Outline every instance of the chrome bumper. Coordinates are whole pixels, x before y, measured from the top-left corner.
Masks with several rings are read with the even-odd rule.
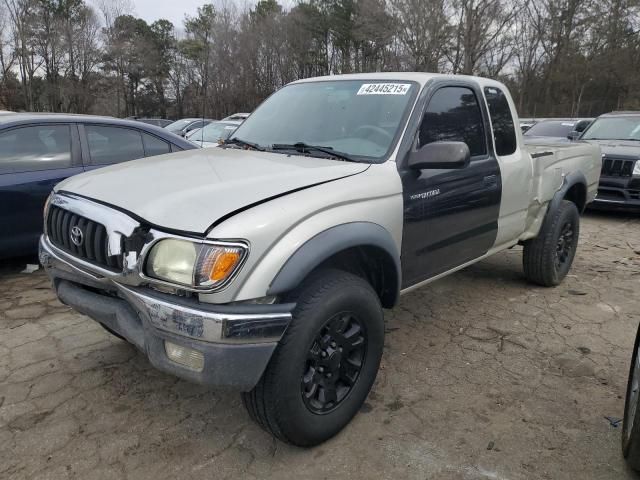
[[[248,304],[214,305],[141,287],[126,286],[86,270],[69,256],[55,247],[43,236],[40,241],[39,258],[52,282],[59,300],[78,311],[90,317],[127,340],[145,353],[151,364],[160,370],[200,384],[227,387],[247,391],[257,384],[277,345],[292,318],[293,304],[258,305]],[[201,366],[195,370],[170,359],[167,352],[167,345],[175,345],[197,352],[202,360]]]
[[[73,258],[60,251],[43,236],[40,241],[39,256],[40,262],[52,280],[61,279],[93,288],[101,288],[108,291],[115,291],[154,327],[173,334],[204,342],[223,343],[257,343],[278,341],[291,321],[293,304],[259,305],[246,304],[232,305],[218,305],[206,304],[176,296],[123,285],[85,270],[80,266],[74,264]]]

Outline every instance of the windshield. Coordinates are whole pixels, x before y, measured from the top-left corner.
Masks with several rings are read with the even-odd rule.
[[[311,82],[289,85],[269,97],[236,131],[230,140],[235,138],[256,144],[269,150],[274,144],[283,145],[304,144],[328,148],[365,161],[380,160],[389,154],[394,145],[400,129],[404,122],[418,90],[417,84],[408,82],[380,82],[361,80]],[[312,155],[327,156],[313,150]]]
[[[566,137],[574,130],[576,123],[575,121],[543,121],[532,126],[525,132],[524,136],[536,136],[559,137]]]
[[[174,131],[180,131],[193,122],[193,120],[191,119],[182,119],[184,120],[179,120],[174,122],[170,124],[165,127],[167,130]]]
[[[597,119],[584,133],[581,139],[586,140],[640,140],[640,116],[623,116],[619,117],[610,117]]]
[[[223,122],[214,122],[197,131],[193,136],[189,137],[191,141],[198,141],[210,143],[217,143],[220,141],[225,140],[238,128],[238,124]]]

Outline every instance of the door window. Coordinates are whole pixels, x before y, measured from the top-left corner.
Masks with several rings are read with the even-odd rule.
[[[172,150],[171,149],[169,143],[162,140],[152,135],[144,133],[142,135],[144,144],[145,156],[147,157],[168,153]]]
[[[71,140],[70,129],[68,125],[42,125],[16,128],[0,133],[0,174],[9,173],[14,173],[67,168],[72,166],[71,153]]]
[[[144,157],[144,151],[142,137],[139,131],[126,128],[90,125],[86,125],[85,130],[87,134],[89,149],[91,160],[91,164],[98,165],[113,164]]]
[[[430,143],[440,141],[460,141],[467,144],[472,157],[487,154],[486,143],[482,114],[476,96],[470,88],[462,87],[445,87],[436,91],[430,100],[423,118],[419,134],[418,148]]]
[[[493,129],[496,153],[499,156],[509,155],[514,153],[517,146],[515,128],[510,108],[506,96],[500,89],[493,87],[486,87],[484,91],[488,106]]]

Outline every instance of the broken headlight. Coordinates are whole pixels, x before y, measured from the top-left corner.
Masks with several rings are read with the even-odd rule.
[[[151,249],[147,258],[145,269],[145,274],[149,277],[168,282],[198,289],[210,289],[222,285],[237,271],[245,257],[247,252],[247,247],[239,244],[217,244],[199,243],[187,240],[169,238],[158,241]]]

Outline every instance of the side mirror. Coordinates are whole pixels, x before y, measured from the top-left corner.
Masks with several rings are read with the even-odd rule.
[[[465,168],[470,163],[470,151],[466,143],[462,142],[448,141],[441,141],[430,143],[425,145],[417,151],[411,153],[408,163],[408,166],[413,169],[448,169]]]
[[[580,132],[574,131],[567,136],[568,139],[572,141],[577,140],[580,136]]]

